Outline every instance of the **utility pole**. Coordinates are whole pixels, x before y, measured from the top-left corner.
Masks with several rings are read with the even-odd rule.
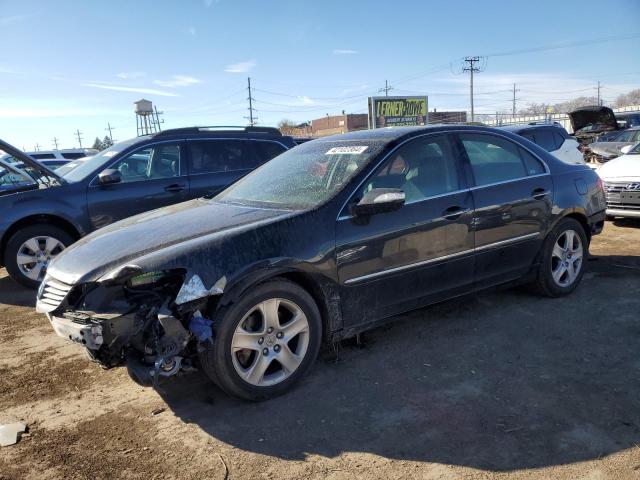
[[[109,122],[108,123],[108,127],[104,130],[107,130],[109,133],[109,137],[111,141],[111,143],[113,143],[113,139],[112,132],[113,126],[112,128]]]
[[[79,143],[79,147],[82,148],[82,140],[81,133],[83,133],[78,130],[80,129],[77,129],[75,133],[75,134],[77,138]]]
[[[54,145],[54,149],[57,150],[58,150],[58,141],[57,137],[54,137],[52,141],[52,142]]]
[[[385,87],[379,89],[378,92],[384,92],[386,97],[387,95],[388,97],[388,92],[393,89],[393,87],[389,85],[387,80],[385,80]]]
[[[474,66],[476,64],[480,62],[480,56],[474,56],[472,57],[465,57],[464,62],[470,66],[463,68],[463,72],[470,72],[470,95],[471,117],[471,121],[474,122],[474,108],[473,85],[474,73],[480,72],[480,69]]]
[[[36,143],[34,147],[35,152],[36,151],[40,151],[40,147],[39,143]]]
[[[251,89],[250,77],[247,78],[248,82],[248,94],[249,108],[248,106],[249,114],[249,122],[250,126],[254,126],[256,122],[254,120],[254,109],[252,105],[252,103],[255,99],[252,98]]]
[[[161,131],[161,124],[164,123],[164,119],[162,119],[159,117],[165,113],[163,111],[159,111],[157,110],[157,106],[154,105],[154,112],[152,115],[152,121],[154,121],[156,125],[156,131],[159,132]]]
[[[516,90],[516,85],[514,82],[513,87],[513,95],[512,112],[512,116],[515,117],[516,113],[516,92],[519,90]]]
[[[601,85],[599,80],[597,83],[597,103],[600,107],[602,105],[601,94]]]

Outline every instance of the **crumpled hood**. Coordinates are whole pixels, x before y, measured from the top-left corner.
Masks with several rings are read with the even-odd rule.
[[[589,149],[595,154],[606,157],[616,157],[622,155],[621,149],[626,146],[635,144],[635,142],[594,142],[589,145]]]
[[[598,123],[606,125],[616,130],[619,128],[613,110],[607,107],[601,106],[590,106],[575,110],[572,112],[568,113],[573,130],[574,133],[589,125]]]
[[[115,223],[98,230],[80,240],[64,251],[50,264],[47,274],[68,284],[73,284],[79,281],[94,281],[118,266],[128,263],[135,263],[135,259],[159,250],[191,240],[214,235],[230,235],[236,230],[243,230],[262,223],[277,220],[291,215],[292,211],[259,208],[221,203],[210,200],[198,199],[147,212]]]
[[[640,181],[640,154],[630,154],[621,156],[602,165],[597,172],[600,177],[605,181],[609,180],[613,181],[626,179],[632,181]]]

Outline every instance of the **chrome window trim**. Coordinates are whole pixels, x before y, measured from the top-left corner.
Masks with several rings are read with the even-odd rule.
[[[542,174],[538,174],[525,177],[521,177],[514,179],[504,181],[496,182],[484,185],[472,187],[469,189],[472,191],[479,190],[485,188],[496,186],[509,183],[512,183],[533,178],[547,176],[551,175],[548,173],[544,173]]]
[[[368,274],[346,280],[343,284],[348,285],[379,277],[422,266],[459,257],[469,253],[474,253],[522,241],[536,238],[541,235],[537,232],[512,238],[470,249],[465,250],[458,252],[421,261]]]
[[[480,134],[500,137],[508,141],[525,150],[543,164],[546,173],[517,178],[480,186],[475,185],[463,191],[467,190],[472,191],[476,189],[498,185],[546,175],[551,175],[551,171],[545,161],[537,154],[527,147],[517,142],[500,132],[489,132],[473,130],[459,129],[453,129],[451,130],[444,130],[428,132],[410,137],[397,145],[390,151],[372,168],[370,173],[358,184],[340,207],[336,221],[353,218],[351,215],[341,215],[345,207],[360,188],[380,166],[385,161],[399,148],[406,143],[415,139],[428,136],[466,133],[467,134]]]

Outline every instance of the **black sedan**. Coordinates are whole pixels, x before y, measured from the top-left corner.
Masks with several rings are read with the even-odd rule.
[[[605,215],[605,199],[601,182],[589,167],[564,163],[522,137],[499,130],[474,126],[438,126],[423,128],[399,128],[357,132],[308,142],[280,155],[213,198],[203,198],[142,214],[106,227],[80,240],[53,260],[39,291],[37,309],[47,313],[57,334],[85,345],[92,358],[109,368],[125,361],[133,380],[149,386],[198,361],[211,378],[228,393],[247,399],[262,399],[283,393],[302,377],[314,361],[323,340],[329,342],[352,336],[403,312],[474,291],[509,282],[532,282],[545,296],[563,296],[575,289],[583,275],[591,236],[602,231]]]

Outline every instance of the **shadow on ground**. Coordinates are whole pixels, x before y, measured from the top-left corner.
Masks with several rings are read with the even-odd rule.
[[[640,363],[638,352],[640,297],[640,275],[632,269],[613,267],[618,262],[637,264],[636,257],[599,257],[576,293],[565,299],[544,299],[523,289],[507,290],[449,302],[405,315],[392,325],[374,330],[366,335],[364,348],[342,347],[338,361],[321,360],[301,384],[288,395],[260,404],[244,403],[226,396],[199,373],[163,385],[159,391],[173,411],[186,421],[195,423],[212,436],[240,449],[286,459],[303,459],[308,453],[333,457],[345,452],[368,452],[394,459],[428,461],[501,471],[578,462],[621,451],[640,443]]]
[[[3,304],[19,306],[35,306],[36,300],[36,291],[23,287],[9,277],[4,269],[0,269],[0,304]]]

